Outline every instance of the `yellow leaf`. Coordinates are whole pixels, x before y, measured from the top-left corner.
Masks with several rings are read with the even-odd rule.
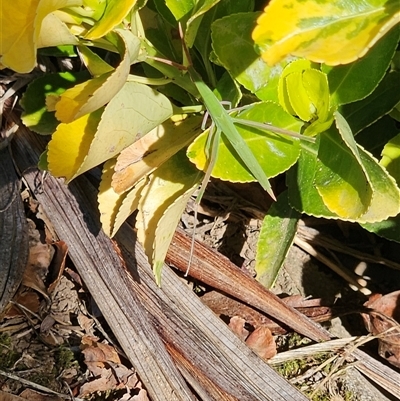
[[[126,82],[124,86],[105,108],[98,125],[96,134],[88,150],[87,156],[77,170],[76,176],[103,162],[115,156],[128,146],[134,142],[138,134],[142,135],[145,134],[170,117],[172,113],[172,106],[169,100],[163,95],[147,86],[133,82]]]
[[[43,20],[41,28],[39,37],[37,43],[37,48],[42,48],[54,46],[67,45],[77,45],[78,41],[76,37],[70,32],[66,24],[59,19],[54,13],[50,13]]]
[[[36,52],[38,44],[38,40],[41,29],[42,23],[46,16],[58,9],[73,6],[80,6],[83,0],[19,0],[7,1],[1,1],[0,26],[0,63],[4,66],[20,73],[25,73],[29,72],[35,67],[36,61]]]
[[[104,232],[110,237],[114,236],[123,223],[137,208],[141,191],[145,184],[146,180],[144,179],[129,192],[121,195],[116,193],[111,186],[111,180],[115,165],[116,159],[111,159],[104,164],[102,176],[99,188],[98,200],[100,215],[100,219]]]
[[[140,47],[140,40],[128,32],[120,31],[109,37],[115,41],[117,48],[123,56],[122,60],[117,68],[98,77],[94,78],[65,91],[60,97],[59,101],[56,105],[56,118],[62,122],[67,123],[95,110],[109,102],[119,91],[123,86],[129,73],[131,59],[138,55]]]
[[[115,193],[111,186],[111,180],[116,160],[112,159],[106,162],[103,167],[101,181],[99,187],[99,192],[97,197],[99,210],[100,214],[100,219],[102,226],[104,232],[109,236],[111,236],[111,234],[116,216],[119,209],[125,196]]]
[[[48,145],[48,160],[49,170],[54,176],[61,177],[65,177],[68,182],[76,176],[76,172],[82,164],[88,152],[96,132],[97,128],[103,109],[99,109],[92,113],[85,115],[70,123],[62,123],[58,125],[57,129]]]
[[[99,56],[88,48],[87,46],[78,46],[79,53],[82,60],[92,76],[99,76],[113,71],[115,69],[112,67]]]
[[[130,9],[134,6],[137,0],[108,0],[103,14],[101,18],[87,34],[86,39],[92,40],[97,39],[103,36],[109,32],[115,27],[122,22],[122,21],[128,13]]]
[[[138,207],[138,213],[136,221],[137,235],[138,240],[142,243],[146,254],[152,264],[153,262],[153,251],[157,238],[156,231],[159,225],[160,220],[168,208],[175,203],[175,202],[195,185],[197,185],[202,175],[188,160],[184,151],[180,151],[163,164],[150,175],[147,182],[142,191]],[[179,214],[176,216],[176,224],[170,220],[168,230],[175,230]],[[160,239],[164,242],[165,231]],[[158,261],[160,256],[156,251]],[[165,249],[163,244],[161,249]]]
[[[152,260],[153,268],[157,284],[161,286],[161,274],[166,255],[181,216],[184,211],[188,201],[195,191],[200,183],[200,178],[199,180],[195,180],[190,188],[176,199],[165,211],[158,223],[155,233],[155,239],[153,245],[153,252],[151,260]]]
[[[397,0],[380,0],[372,2],[353,0],[344,1],[292,0],[272,0],[268,5],[258,20],[252,36],[254,41],[261,51],[263,59],[271,66],[277,63],[289,54],[305,58],[318,63],[322,62],[331,65],[345,64],[352,62],[361,57],[386,33],[400,21],[399,5]]]
[[[143,177],[149,174],[195,138],[200,131],[202,117],[193,116],[181,121],[173,122],[171,118],[155,128],[147,134],[122,151],[118,157],[112,181],[112,185],[115,191],[119,193],[126,191],[134,185]]]
[[[128,192],[122,195],[123,197],[123,201],[121,205],[115,218],[113,229],[110,236],[114,236],[125,221],[133,212],[137,210],[140,199],[141,193],[145,186],[147,182],[147,176],[141,180]]]

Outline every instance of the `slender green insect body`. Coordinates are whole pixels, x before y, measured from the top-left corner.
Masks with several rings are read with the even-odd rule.
[[[203,82],[201,78],[191,65],[189,65],[188,70],[192,80],[200,94],[203,100],[207,110],[217,128],[228,140],[234,149],[253,175],[259,182],[262,186],[275,201],[276,199],[268,179],[256,158],[245,142],[233,123],[232,118],[221,104],[209,87]]]

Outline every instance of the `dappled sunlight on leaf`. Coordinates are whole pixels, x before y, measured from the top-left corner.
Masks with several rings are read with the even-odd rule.
[[[61,96],[56,105],[56,117],[62,122],[67,123],[95,110],[109,102],[119,91],[125,83],[128,75],[131,62],[131,58],[135,58],[139,54],[140,43],[139,39],[124,31],[119,31],[111,37],[115,42],[116,47],[120,51],[120,55],[123,57],[121,62],[117,68],[98,77],[94,78],[65,91]]]
[[[86,157],[96,132],[101,116],[103,109],[99,109],[92,113],[87,114],[76,120],[68,124],[64,123],[59,124],[56,131],[53,135],[48,147],[48,160],[50,172],[55,176],[60,177],[65,177],[68,182],[76,176],[76,172],[82,164]]]
[[[275,134],[266,130],[257,129],[240,124],[236,124],[238,130],[247,144],[254,154],[264,171],[267,177],[273,177],[289,169],[296,161],[300,152],[300,147],[299,140],[288,136]],[[253,176],[238,158],[235,152],[230,145],[227,139],[222,134],[218,149],[218,156],[212,172],[213,177],[235,182],[250,182],[255,180]],[[255,104],[237,116],[244,120],[250,120],[264,123],[266,122],[299,133],[303,124],[288,114],[277,104],[270,102],[263,102]],[[207,130],[196,139],[188,148],[188,157],[199,169],[204,170],[207,165],[207,160],[205,148],[209,131]]]
[[[318,217],[332,218],[363,223],[372,223],[382,221],[391,216],[396,216],[400,211],[400,191],[394,180],[371,155],[358,145],[358,151],[363,166],[359,165],[355,158],[351,159],[340,151],[339,143],[332,134],[324,139],[326,132],[320,137],[329,142],[324,147],[322,161],[318,159],[322,156],[318,150],[318,144],[303,144],[303,148],[297,165],[289,171],[287,183],[290,203],[297,211]],[[352,171],[360,176],[361,183],[356,182],[352,176]],[[350,174],[339,164],[343,160],[347,165]],[[367,189],[369,185],[371,196],[362,192],[362,187]],[[332,144],[338,151],[332,152]],[[369,207],[365,206],[370,196]],[[365,177],[368,177],[368,184],[366,185]],[[359,171],[361,166],[363,172]],[[347,148],[343,148],[345,153]]]
[[[373,2],[361,2],[356,0],[340,1],[323,1],[313,0],[298,1],[290,0],[272,0],[258,20],[258,24],[253,33],[253,39],[260,50],[263,58],[268,64],[273,65],[277,63],[289,54],[306,58],[315,62],[321,62],[331,65],[345,64],[354,61],[367,53],[368,49],[372,46],[395,25],[399,23],[400,13],[397,0],[380,0]]]
[[[112,185],[115,191],[119,193],[124,191],[135,185],[137,181],[153,171],[178,151],[184,147],[196,137],[200,131],[200,127],[202,118],[198,116],[192,116],[180,121],[174,122],[171,118],[165,121],[121,152],[117,159],[117,163],[112,181]]]
[[[122,2],[118,0],[106,0],[106,5],[101,17],[91,30],[87,33],[86,38],[91,40],[100,38],[108,33],[115,27],[120,24],[129,11],[135,4],[138,0],[126,0]]]
[[[138,240],[142,243],[151,263],[153,264],[153,251],[157,245],[158,238],[156,234],[160,220],[163,216],[168,208],[173,204],[184,194],[200,181],[201,175],[187,159],[184,151],[180,151],[173,156],[150,175],[146,184],[141,193],[141,197],[139,202],[137,220],[136,226],[137,230]],[[169,220],[174,217],[173,216],[165,217],[169,222],[169,225],[163,233],[162,239],[161,249],[165,249],[165,242],[169,237],[168,230],[175,231],[180,215],[175,215],[175,221]],[[154,256],[161,258],[158,249]],[[156,278],[159,284],[160,277]]]

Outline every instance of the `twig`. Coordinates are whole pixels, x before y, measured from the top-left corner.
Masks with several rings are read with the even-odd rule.
[[[80,398],[72,397],[69,395],[62,394],[52,390],[46,387],[33,382],[11,373],[0,370],[0,374],[10,379],[18,381],[23,384],[36,389],[43,392],[56,395],[60,397],[60,398],[72,400],[77,401],[84,401],[84,400]]]
[[[358,276],[354,273],[347,271],[340,266],[334,263],[329,259],[321,253],[316,250],[313,246],[296,235],[294,241],[295,244],[308,253],[323,263],[347,281],[358,290],[365,295],[370,295],[371,291],[367,288],[366,289],[367,281],[363,278]]]

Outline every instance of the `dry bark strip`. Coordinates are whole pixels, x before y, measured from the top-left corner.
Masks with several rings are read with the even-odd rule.
[[[128,288],[123,263],[115,249],[112,242],[100,229],[95,210],[85,199],[90,186],[82,187],[76,181],[68,187],[58,180],[48,176],[42,189],[41,182],[41,173],[36,167],[39,153],[42,148],[36,136],[25,129],[20,129],[15,141],[14,155],[23,176],[50,219],[57,233],[69,246],[69,254],[89,290],[125,352],[134,366],[153,400],[158,401],[186,401],[195,399],[172,360],[136,294]]]
[[[236,400],[240,401],[267,400],[281,401],[288,400],[305,400],[306,398],[274,371],[254,353],[207,307],[201,301],[176,275],[168,266],[164,265],[162,276],[162,289],[156,286],[140,244],[134,241],[135,236],[132,229],[126,223],[117,235],[117,239],[121,244],[128,264],[135,256],[142,286],[132,283],[139,297],[146,306],[157,329],[186,379],[198,392],[202,391],[207,393],[209,400]]]
[[[205,283],[223,291],[229,295],[244,302],[244,303],[262,311],[269,315],[277,317],[279,321],[287,322],[288,327],[296,327],[286,320],[290,315],[285,316],[285,310],[278,304],[274,303],[274,299],[271,293],[244,274],[225,257],[217,258],[214,251],[200,242],[196,242],[191,266],[190,275]],[[400,399],[400,374],[370,356],[360,349],[354,349],[349,356],[357,358],[356,368],[371,380],[372,380],[382,388]],[[190,240],[184,232],[178,230],[166,258],[182,271],[186,271],[189,256]],[[326,330],[316,323],[313,327],[315,337],[332,336]],[[306,335],[300,326],[298,332]]]
[[[190,275],[195,278],[240,300],[264,312],[290,327],[296,331],[318,342],[328,340],[331,338],[330,334],[321,327],[305,316],[288,305],[259,283],[236,267],[230,260],[222,255],[218,254],[210,248],[196,241],[190,269]],[[184,272],[187,270],[191,240],[186,233],[178,229],[176,232],[166,258],[167,263],[172,264],[180,270]]]
[[[7,144],[7,139],[2,138],[2,134],[0,131],[0,314],[4,310],[20,285],[28,258],[29,249],[28,244],[28,231],[26,218],[20,192],[19,178],[17,176]]]
[[[69,246],[69,254],[88,288],[125,352],[137,370],[153,401],[186,400],[195,399],[171,362],[170,355],[174,358],[181,372],[203,400],[236,401],[298,401],[307,400],[304,396],[257,356],[243,343],[188,289],[168,267],[164,268],[162,290],[155,285],[151,270],[141,246],[136,243],[132,232],[127,225],[119,237],[123,241],[127,256],[127,267],[138,271],[138,279],[134,279],[135,271],[128,272],[112,242],[99,228],[95,198],[87,199],[91,184],[82,176],[67,187],[58,180],[48,176],[42,189],[40,179],[40,173],[35,167],[41,147],[38,137],[22,128],[15,140],[15,153],[18,164],[28,184],[50,218],[58,234]],[[160,336],[166,344],[170,354],[165,351]]]

